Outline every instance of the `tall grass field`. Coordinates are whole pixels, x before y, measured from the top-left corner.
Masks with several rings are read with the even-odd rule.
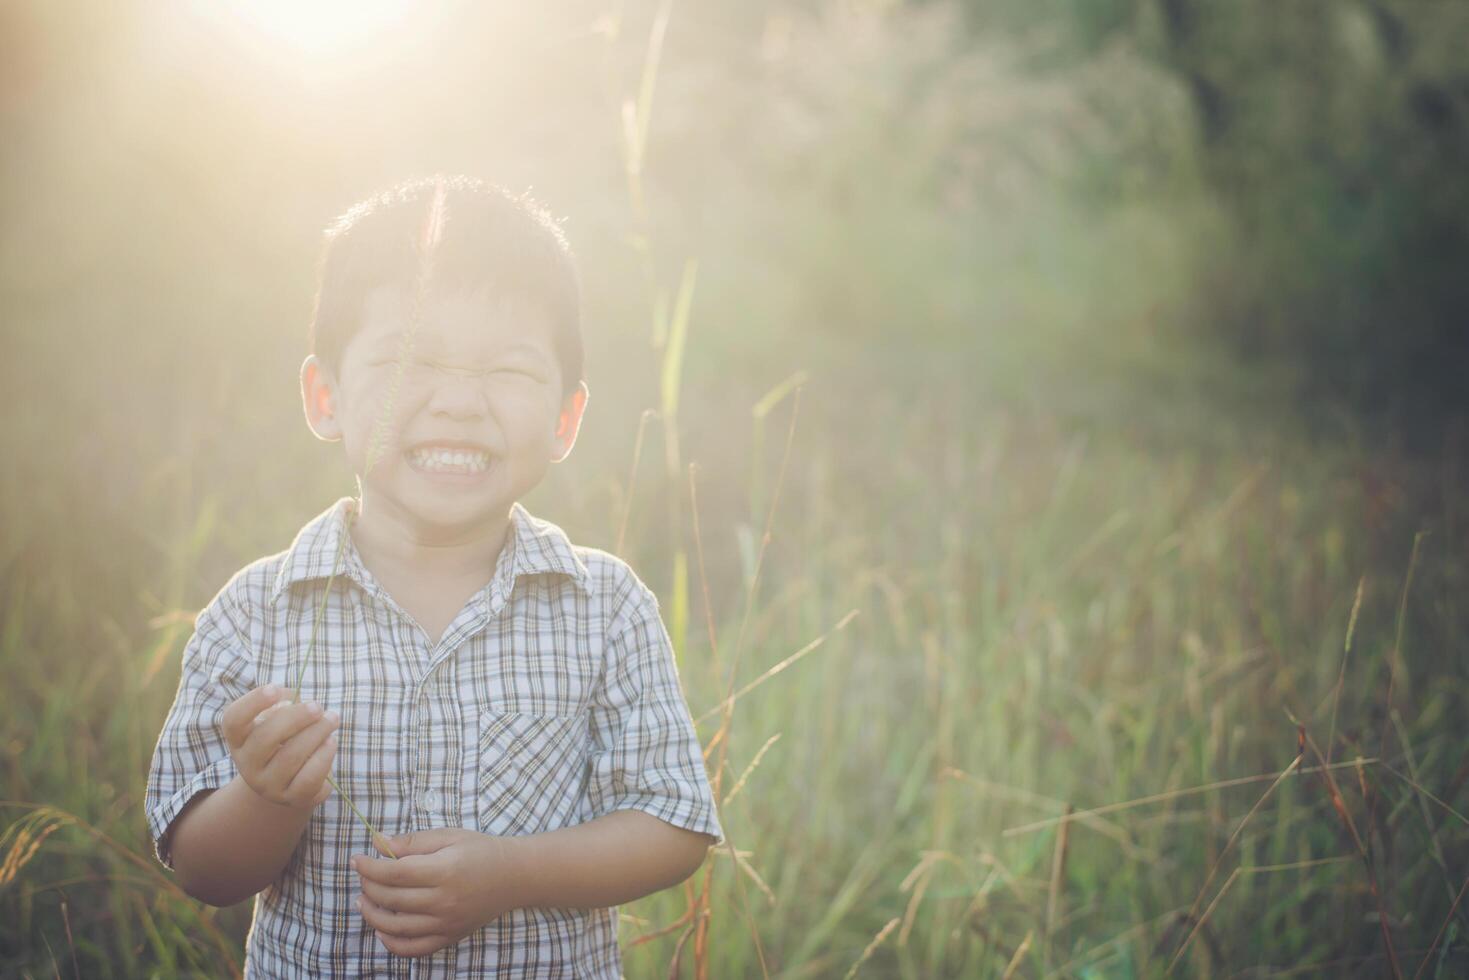
[[[1462,973],[1469,765],[1464,736],[1464,551],[1451,547],[1457,499],[1407,500],[1415,485],[1303,449],[1271,456],[1196,450],[1155,451],[1125,439],[995,413],[959,429],[923,410],[853,409],[844,422],[874,433],[863,455],[840,459],[821,449],[823,421],[804,387],[769,413],[768,460],[749,462],[749,480],[764,487],[765,514],[699,515],[685,589],[659,588],[666,621],[678,625],[680,672],[719,783],[729,841],[689,883],[624,908],[626,975],[789,976],[1067,976],[1336,974],[1454,976]],[[70,589],[60,574],[8,579],[1,649],[6,683],[4,731],[3,973],[7,975],[225,975],[238,967],[250,907],[211,910],[183,896],[151,858],[140,807],[152,743],[173,693],[190,613],[168,604],[140,625],[119,597]],[[203,554],[230,550],[249,508],[173,487],[179,514],[193,513],[150,570],[196,599],[208,591]],[[599,527],[596,508],[556,515],[608,548],[622,529],[627,556],[655,582],[674,564],[641,545],[663,482],[644,472],[645,498],[632,483],[627,528],[610,490]],[[695,465],[684,507],[716,496]],[[909,434],[948,426],[945,437],[911,444]],[[727,727],[720,708],[736,692]]]

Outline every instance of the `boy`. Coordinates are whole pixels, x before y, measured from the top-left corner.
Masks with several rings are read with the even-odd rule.
[[[191,895],[218,907],[256,895],[246,977],[619,977],[616,905],[683,881],[723,836],[656,599],[624,562],[604,551],[572,545],[559,527],[531,516],[517,501],[572,449],[585,406],[577,272],[557,225],[532,203],[463,177],[409,182],[353,208],[329,231],[302,390],[308,425],[321,440],[340,441],[358,479],[358,498],[343,498],[304,527],[288,550],[247,565],[202,610],[184,654],[180,687],[154,753],[145,808],[158,856]]]

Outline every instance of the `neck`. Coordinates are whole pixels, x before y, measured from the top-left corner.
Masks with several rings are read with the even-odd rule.
[[[375,574],[411,569],[416,577],[435,580],[490,579],[503,548],[507,545],[510,526],[509,512],[499,513],[472,525],[448,527],[423,523],[401,508],[379,501],[359,488],[358,511],[349,531],[362,562]]]

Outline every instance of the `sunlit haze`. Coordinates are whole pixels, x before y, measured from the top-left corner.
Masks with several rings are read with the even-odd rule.
[[[194,5],[198,15],[230,20],[308,55],[321,56],[338,54],[372,41],[386,41],[393,28],[411,12],[413,5],[409,0],[235,0],[231,2],[207,2],[200,0]]]

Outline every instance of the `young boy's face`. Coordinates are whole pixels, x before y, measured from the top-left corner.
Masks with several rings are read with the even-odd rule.
[[[484,291],[451,290],[426,296],[418,317],[414,315],[412,295],[393,287],[380,287],[365,298],[361,328],[345,346],[335,377],[312,355],[302,367],[302,384],[309,424],[321,438],[340,441],[361,483],[365,509],[379,508],[434,537],[452,536],[504,518],[510,505],[541,481],[550,463],[564,458],[574,443],[587,395],[584,383],[565,398],[549,315],[536,304],[509,301]],[[405,353],[405,333],[412,347]]]

